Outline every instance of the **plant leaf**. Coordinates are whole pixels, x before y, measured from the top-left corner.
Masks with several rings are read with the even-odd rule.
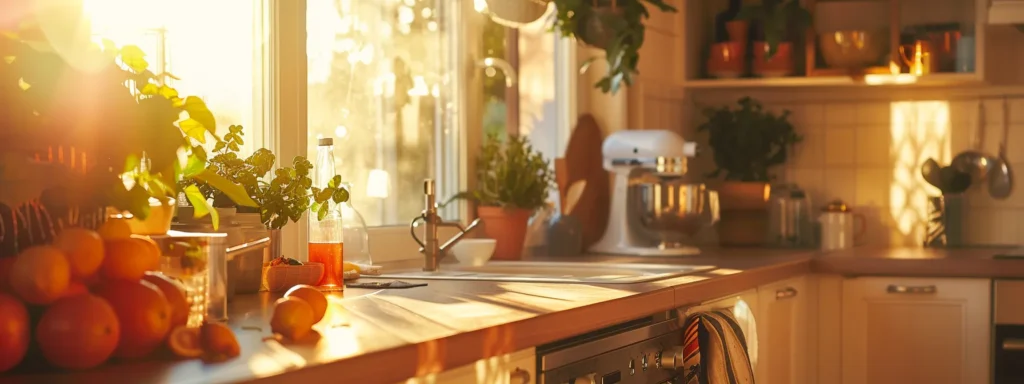
[[[238,205],[249,207],[259,207],[259,204],[252,199],[247,193],[243,187],[206,168],[201,172],[195,175],[194,178],[204,182],[223,193]]]
[[[322,221],[326,216],[329,210],[329,204],[322,204],[319,209],[317,213],[317,219],[318,221]]]
[[[132,45],[124,45],[120,51],[120,55],[122,62],[136,73],[143,73],[148,67],[148,63],[145,59],[145,54],[138,46]]]
[[[201,143],[206,143],[206,139],[205,134],[207,130],[204,125],[194,119],[191,118],[184,120],[179,123],[179,128],[184,132],[186,136],[196,140]]]
[[[219,226],[219,214],[215,208],[211,206],[205,197],[196,185],[189,185],[183,190],[186,196],[186,197],[193,207],[193,218],[200,218],[210,214],[214,230],[217,230]]]
[[[190,118],[196,120],[210,132],[215,134],[216,130],[216,122],[212,113],[208,108],[203,100],[195,96],[190,96],[186,98],[182,107],[188,114]]]

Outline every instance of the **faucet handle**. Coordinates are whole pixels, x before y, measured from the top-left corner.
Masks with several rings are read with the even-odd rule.
[[[413,219],[410,224],[410,233],[415,242],[420,246],[420,252],[423,253],[425,245],[419,238],[416,234],[416,229],[418,226],[420,220],[425,220],[425,216],[422,214]]]
[[[434,195],[436,194],[435,181],[432,179],[425,179],[424,182],[424,194],[427,195]]]

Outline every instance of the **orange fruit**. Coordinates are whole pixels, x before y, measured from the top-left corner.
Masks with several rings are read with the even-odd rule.
[[[24,304],[12,295],[0,293],[0,373],[8,370],[19,364],[26,354],[29,346],[31,326],[27,309]]]
[[[182,325],[174,328],[170,333],[167,340],[168,347],[176,356],[188,358],[200,357],[204,353],[200,340],[200,329],[195,327],[187,327]]]
[[[12,268],[14,263],[16,259],[15,257],[2,257],[0,260],[0,292],[11,291],[9,280]]]
[[[109,218],[97,230],[100,237],[105,240],[122,239],[126,239],[131,237],[132,232],[127,220],[122,218]]]
[[[328,305],[328,301],[324,294],[313,286],[302,284],[293,287],[287,291],[284,297],[296,297],[302,299],[308,303],[313,310],[314,315],[313,322],[315,324],[321,321],[325,314]]]
[[[170,330],[171,308],[160,289],[150,282],[142,281],[108,280],[98,286],[95,291],[97,295],[107,300],[114,310],[121,326],[121,338],[115,351],[115,356],[123,358],[135,358],[144,357],[161,345]]]
[[[68,260],[72,278],[84,278],[92,275],[97,271],[101,264],[104,256],[104,249],[103,240],[98,233],[82,228],[68,228],[61,231],[54,240],[53,245],[60,249],[64,253]]]
[[[202,325],[200,329],[200,339],[202,348],[216,359],[237,357],[240,353],[240,346],[234,333],[229,327],[221,323],[214,323],[210,322]]]
[[[68,287],[61,296],[61,298],[75,296],[83,294],[90,293],[87,287],[84,283],[77,281],[73,281],[69,283]]]
[[[105,244],[106,254],[101,269],[103,277],[109,279],[117,279],[131,281],[137,281],[143,277],[145,272],[159,269],[159,253],[152,253],[153,249],[148,245],[146,240],[134,238],[107,240]]]
[[[182,326],[186,325],[188,320],[190,309],[190,305],[187,298],[186,289],[181,283],[159,272],[146,272],[143,280],[150,282],[159,288],[164,295],[171,307],[171,327]]]
[[[314,313],[312,307],[304,300],[294,296],[292,297],[284,297],[276,301],[272,317],[270,323],[272,331],[292,340],[297,340],[303,338],[311,329],[314,324]]]
[[[35,246],[22,251],[16,258],[11,270],[10,283],[13,290],[25,301],[32,304],[44,305],[52,302],[61,297],[70,283],[70,268],[65,256],[58,248],[51,246]]]
[[[121,328],[115,311],[107,301],[95,295],[84,294],[70,297],[62,298],[47,308],[36,327],[35,338],[45,359],[54,366],[67,369],[88,369],[99,365],[106,361],[115,350],[121,337]]]

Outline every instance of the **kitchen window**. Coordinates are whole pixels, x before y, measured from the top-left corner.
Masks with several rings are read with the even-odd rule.
[[[422,180],[429,177],[437,180],[439,197],[448,197],[470,185],[473,152],[487,132],[528,134],[536,147],[552,159],[560,154],[573,116],[574,44],[550,32],[543,20],[517,29],[497,25],[479,12],[486,12],[486,2],[451,0],[299,0],[291,1],[257,0],[212,1],[200,0],[84,0],[94,35],[122,44],[140,45],[156,73],[167,71],[182,80],[168,80],[183,93],[203,97],[217,117],[219,131],[234,123],[245,126],[245,154],[263,146],[275,151],[280,165],[298,154],[314,160],[318,137],[334,137],[337,173],[352,184],[352,202],[370,227],[372,254],[379,261],[417,257],[406,225],[423,208]],[[305,223],[285,226],[285,248],[304,254]],[[467,220],[471,215],[466,204],[452,204],[441,213],[447,218]]]

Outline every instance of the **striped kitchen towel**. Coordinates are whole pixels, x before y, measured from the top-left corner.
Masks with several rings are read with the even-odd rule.
[[[684,334],[684,384],[754,384],[753,372],[747,350],[746,339],[736,319],[729,310],[714,310],[698,313],[690,318]]]

